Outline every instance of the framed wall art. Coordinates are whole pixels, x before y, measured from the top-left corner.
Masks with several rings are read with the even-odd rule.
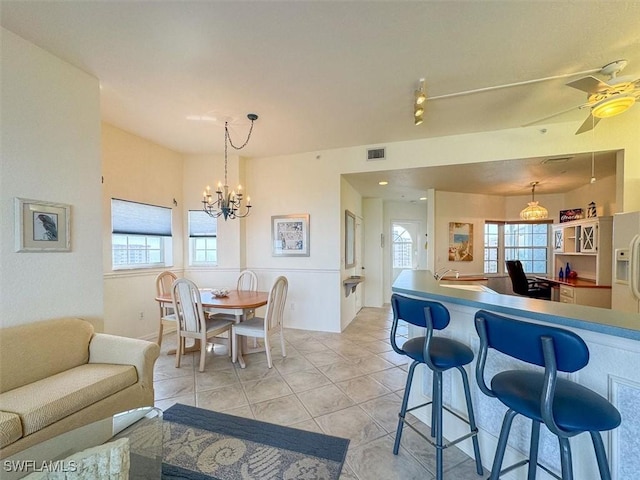
[[[467,223],[449,222],[449,244],[448,261],[473,261],[473,223]]]
[[[15,198],[15,248],[17,252],[65,252],[71,250],[70,233],[70,205],[44,201]]]
[[[298,256],[296,257],[310,256],[309,214],[293,214],[291,215],[272,216],[272,256]]]

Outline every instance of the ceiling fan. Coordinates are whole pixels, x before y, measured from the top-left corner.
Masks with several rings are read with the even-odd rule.
[[[589,108],[589,115],[576,132],[576,135],[592,130],[602,118],[608,118],[624,112],[640,99],[640,77],[628,76],[617,76],[628,65],[625,59],[609,63],[600,69],[598,73],[609,77],[606,81],[597,78],[591,75],[586,76],[565,84],[587,93],[587,101],[580,105],[554,114],[526,125],[531,125],[571,111],[576,108],[581,109]]]
[[[487,87],[429,97],[424,92],[424,80],[421,79],[419,90],[416,90],[416,104],[419,96],[424,95],[427,101],[491,91],[506,88],[537,83],[580,75],[588,75],[568,83],[566,85],[587,92],[587,102],[523,125],[530,126],[571,111],[577,109],[590,108],[589,116],[575,133],[579,134],[593,129],[601,119],[620,114],[632,106],[636,101],[640,101],[640,77],[628,76],[617,76],[627,65],[627,60],[618,60],[608,64],[603,67],[580,72],[569,73],[507,84]],[[610,77],[605,81],[588,74],[597,73]],[[417,126],[422,122],[416,122]]]

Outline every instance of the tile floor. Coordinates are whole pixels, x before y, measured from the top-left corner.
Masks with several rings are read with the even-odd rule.
[[[166,355],[167,350],[175,347],[175,334],[169,334],[163,339],[162,352],[156,364],[154,384],[157,408],[165,409],[177,402],[203,408],[350,439],[350,447],[340,480],[433,479],[435,468],[435,450],[409,428],[404,429],[399,455],[392,454],[396,425],[406,378],[406,358],[395,353],[388,342],[392,316],[389,308],[364,308],[342,334],[285,329],[287,358],[282,358],[278,337],[272,339],[274,368],[268,369],[264,352],[246,355],[247,368],[243,369],[231,363],[224,346],[217,346],[209,353],[204,373],[197,372],[198,357],[193,354],[183,357],[180,369],[175,368],[175,357]],[[483,478],[476,474],[474,461],[455,447],[445,450],[445,479],[462,480]],[[397,333],[406,337],[406,329]]]

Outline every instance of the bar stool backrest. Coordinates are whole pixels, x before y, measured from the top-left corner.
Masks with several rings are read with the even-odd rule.
[[[398,320],[403,320],[413,325],[420,327],[427,328],[427,322],[425,312],[425,308],[429,308],[433,329],[438,330],[446,329],[450,321],[450,315],[446,307],[438,302],[414,298],[396,294],[392,294],[391,301],[394,317],[394,323]]]
[[[481,341],[481,357],[486,357],[486,348],[492,348],[510,356],[525,362],[543,367],[547,366],[545,362],[542,339],[546,337],[552,339],[557,371],[574,372],[586,366],[589,361],[589,351],[585,342],[576,334],[571,331],[547,325],[537,324],[521,321],[505,317],[480,309],[475,316],[475,326]]]

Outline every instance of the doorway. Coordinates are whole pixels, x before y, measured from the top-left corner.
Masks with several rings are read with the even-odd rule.
[[[420,222],[416,221],[392,221],[391,228],[391,242],[390,246],[391,252],[391,285],[403,269],[418,269],[418,246],[417,244]]]

